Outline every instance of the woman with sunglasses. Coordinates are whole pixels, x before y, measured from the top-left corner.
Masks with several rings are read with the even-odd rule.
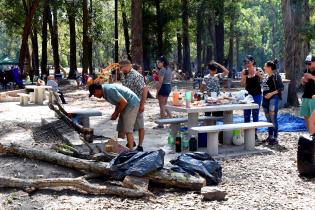
[[[277,65],[277,60],[273,61],[269,61],[265,63],[264,68],[265,73],[265,77],[262,82],[263,94],[263,100],[262,104],[267,121],[272,123],[274,127],[269,127],[268,130],[268,136],[266,140],[263,140],[263,142],[267,142],[270,145],[274,145],[278,144],[278,139],[277,141],[278,133],[278,120],[277,122],[278,106],[279,101],[281,98],[281,91],[283,91],[283,85],[281,77],[277,71],[276,70],[277,68],[276,63]]]
[[[163,118],[167,117],[171,117],[171,114],[166,110],[165,109],[165,105],[167,104],[167,100],[171,92],[172,87],[171,86],[172,77],[172,73],[169,67],[169,64],[167,60],[164,56],[161,56],[157,61],[157,66],[159,69],[159,71],[158,76],[159,80],[157,84],[157,98],[159,102],[160,110],[160,117]],[[164,113],[167,112],[167,115]]]
[[[245,89],[249,92],[247,93],[253,96],[254,102],[255,103],[259,105],[259,109],[254,109],[244,110],[244,122],[250,122],[251,114],[254,122],[258,122],[259,118],[259,110],[261,103],[262,99],[261,82],[264,77],[264,73],[263,73],[262,69],[255,66],[256,62],[252,55],[247,55],[244,60],[244,64],[246,68],[242,71],[241,76],[241,86],[245,87]],[[256,133],[255,131],[255,138],[257,142],[258,140],[257,131]]]

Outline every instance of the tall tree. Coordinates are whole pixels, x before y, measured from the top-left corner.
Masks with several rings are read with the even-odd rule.
[[[88,56],[88,62],[89,74],[92,75],[94,74],[93,61],[93,43],[92,30],[92,26],[93,8],[93,3],[92,5],[93,0],[90,0],[89,10],[88,21],[88,29],[89,33],[88,40]]]
[[[202,37],[204,33],[204,5],[204,0],[201,0],[201,1],[197,3],[196,20],[196,35],[197,53],[197,72],[200,73],[201,73],[201,69],[202,51],[203,50],[202,43]]]
[[[27,46],[28,42],[28,37],[30,33],[32,24],[32,20],[37,8],[38,8],[39,4],[39,0],[33,0],[30,8],[27,14],[26,15],[24,22],[24,26],[23,30],[21,47],[20,48],[19,67],[21,71],[22,74],[23,72],[23,68],[26,56],[26,52],[28,48]]]
[[[177,65],[180,70],[182,67],[182,60],[183,62],[182,55],[182,38],[179,28],[176,33],[177,39]]]
[[[47,30],[48,20],[49,4],[49,0],[45,0],[43,12],[42,17],[42,51],[41,68],[41,77],[43,74],[47,75]]]
[[[132,0],[131,3],[131,14],[132,18],[131,27],[132,40],[131,53],[132,61],[142,66],[143,66],[143,50],[142,33],[143,29],[142,22],[142,0]]]
[[[70,62],[70,68],[68,78],[71,79],[75,79],[76,75],[77,68],[76,55],[76,21],[75,23],[76,17],[76,2],[74,1],[68,1],[66,0],[67,16],[68,14],[69,27],[70,47],[70,54],[69,58]]]
[[[82,42],[83,48],[83,57],[82,62],[83,72],[81,73],[88,73],[89,61],[89,56],[88,58],[89,50],[89,37],[88,33],[89,25],[89,15],[88,4],[88,0],[84,0],[82,1],[83,13],[83,44]]]
[[[216,46],[216,60],[221,63],[224,61],[224,0],[218,0],[217,2],[216,0],[215,12],[217,19],[217,20],[215,23],[215,28]]]
[[[294,106],[298,106],[298,99],[297,95],[296,90],[299,80],[296,79],[301,77],[304,66],[303,62],[309,50],[309,42],[303,34],[302,29],[308,24],[309,18],[309,9],[308,0],[281,0],[283,15],[284,32],[285,42],[285,51],[284,49],[285,57],[285,63],[286,77],[291,80],[289,85],[288,96],[288,104]]]
[[[122,16],[123,26],[125,42],[125,48],[128,60],[132,61],[131,60],[130,49],[130,44],[129,29],[128,31],[129,27],[129,24],[127,18],[126,9],[125,0],[122,0],[120,1],[121,3]]]
[[[190,60],[190,50],[189,31],[189,14],[188,10],[189,0],[182,0],[182,19],[183,37],[183,69],[188,77],[190,78],[192,74],[191,75]]]
[[[114,36],[115,40],[115,48],[114,59],[115,63],[118,63],[118,49],[119,51],[118,45],[119,47],[118,43],[119,45],[118,40],[118,0],[114,0],[115,2],[114,1],[115,5],[115,38]]]
[[[52,13],[49,6],[48,9],[48,21],[51,37],[51,44],[53,51],[53,56],[54,64],[55,74],[60,74],[60,65],[59,50],[58,31],[58,17],[57,19],[58,14],[57,10],[57,6],[54,1],[54,3],[52,5]]]
[[[157,28],[156,33],[157,31],[157,37],[158,53],[159,55],[163,55],[164,54],[163,49],[163,23],[162,18],[163,15],[161,9],[161,1],[159,0],[155,0],[156,14],[156,20]]]

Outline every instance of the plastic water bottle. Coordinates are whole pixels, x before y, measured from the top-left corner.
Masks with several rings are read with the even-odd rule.
[[[188,151],[189,147],[189,135],[188,131],[185,131],[182,139],[182,147],[183,151]]]
[[[182,146],[181,148],[181,143],[182,137],[181,139],[181,134],[178,130],[176,137],[175,144],[175,150],[178,154],[179,153],[183,150],[181,150]]]
[[[168,145],[172,147],[174,146],[174,139],[172,135],[170,134],[169,133],[168,140]]]

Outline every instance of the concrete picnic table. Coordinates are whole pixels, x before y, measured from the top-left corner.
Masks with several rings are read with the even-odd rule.
[[[84,127],[89,128],[90,126],[90,121],[89,117],[94,116],[102,116],[102,112],[99,111],[94,109],[87,109],[73,108],[69,108],[65,107],[65,111],[69,114],[70,114],[72,119],[80,124]]]
[[[34,103],[39,105],[43,105],[44,97],[46,88],[47,89],[52,89],[52,87],[50,86],[45,85],[43,86],[31,85],[27,85],[26,84],[25,89],[33,89],[34,91],[35,98]]]
[[[188,108],[184,106],[180,106],[166,105],[165,108],[171,112],[173,111],[178,112],[187,113],[188,115],[188,126],[189,128],[193,127],[198,126],[198,117],[199,113],[212,112],[223,111],[223,120],[224,124],[232,124],[233,122],[233,111],[236,110],[257,109],[259,108],[258,104],[252,103],[241,104],[237,103],[239,104],[226,104],[214,105],[196,106],[192,106]],[[223,144],[231,144],[233,135],[232,136],[232,131],[224,131],[223,134]]]

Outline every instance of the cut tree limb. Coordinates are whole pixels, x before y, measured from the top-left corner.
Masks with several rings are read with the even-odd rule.
[[[153,195],[151,193],[122,187],[114,186],[103,186],[92,184],[81,178],[62,178],[40,179],[23,179],[8,177],[0,176],[0,187],[18,188],[24,190],[29,193],[30,193],[38,189],[49,188],[57,188],[55,187],[67,188],[71,187],[72,188],[79,191],[83,191],[89,194],[98,195],[114,195],[135,198],[140,198],[149,196]]]
[[[80,159],[65,155],[55,152],[47,150],[32,148],[28,148],[13,144],[7,145],[0,143],[0,153],[9,153],[32,159],[40,160],[45,161],[67,167],[78,170],[81,170],[98,174],[106,175],[110,175],[111,172],[107,164],[109,163],[92,161]],[[186,189],[199,191],[202,187],[206,185],[205,179],[199,176],[193,176],[187,173],[178,173],[168,169],[161,169],[148,174],[145,177],[150,179],[150,181],[160,184],[165,184],[172,187],[176,187]]]

